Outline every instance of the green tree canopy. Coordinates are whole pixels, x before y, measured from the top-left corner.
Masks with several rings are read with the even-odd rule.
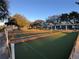
[[[74,11],[70,13],[69,16],[70,19],[76,18],[77,20],[79,17],[79,13]]]
[[[8,25],[14,25],[18,26],[16,22],[13,18],[9,17],[8,20],[9,21],[4,24]]]
[[[0,0],[0,20],[3,20],[7,18],[8,16],[8,1],[6,0]]]
[[[47,23],[51,23],[55,24],[56,19],[57,21],[57,23],[65,22],[68,23],[79,23],[79,13],[75,11],[73,11],[69,13],[64,13],[59,15],[59,16],[54,17],[54,16],[52,17],[50,16],[51,17],[46,20]]]
[[[43,20],[35,20],[32,24],[31,22],[31,27],[34,28],[42,28],[44,25],[45,21]]]
[[[61,21],[68,21],[68,19],[69,15],[66,13],[62,14],[60,17]]]

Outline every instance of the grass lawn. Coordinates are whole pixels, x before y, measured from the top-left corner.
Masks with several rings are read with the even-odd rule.
[[[74,33],[64,33],[60,32],[60,33],[53,34],[49,37],[39,39],[27,42],[21,43],[16,44],[15,47],[15,55],[16,59],[68,59],[70,53],[75,41],[77,37],[77,33],[73,32]]]

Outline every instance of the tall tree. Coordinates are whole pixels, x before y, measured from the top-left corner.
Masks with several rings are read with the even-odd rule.
[[[8,16],[8,1],[6,0],[0,0],[0,20],[3,20],[7,18]]]
[[[70,19],[76,18],[76,20],[79,16],[79,13],[74,11],[70,13],[69,16]]]
[[[19,14],[15,14],[12,18],[14,19],[19,27],[29,26],[30,24],[30,22],[23,16]]]
[[[77,20],[78,22],[79,20],[79,13],[74,11],[69,14],[69,19],[73,19],[75,24]]]
[[[32,29],[33,28],[43,28],[45,21],[41,20],[37,20],[35,21],[31,24]]]
[[[14,19],[14,18],[9,17],[8,20],[9,21],[4,24],[9,25],[14,25],[18,26],[15,20]]]
[[[68,14],[66,13],[62,14],[60,17],[61,21],[68,21]]]

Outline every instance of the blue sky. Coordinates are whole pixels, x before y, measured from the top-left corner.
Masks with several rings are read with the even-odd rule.
[[[48,16],[57,15],[68,12],[74,11],[78,11],[79,13],[79,6],[75,4],[75,1],[79,1],[77,0],[9,0],[9,10],[11,15],[13,15],[17,13],[24,15],[28,20],[33,21],[37,19],[46,19]]]

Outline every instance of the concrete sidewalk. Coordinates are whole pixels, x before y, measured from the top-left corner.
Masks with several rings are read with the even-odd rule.
[[[8,59],[8,56],[6,47],[6,43],[4,35],[3,34],[5,33],[0,33],[0,59]]]
[[[73,49],[69,59],[79,59],[79,33],[77,39],[77,40],[75,45]]]

